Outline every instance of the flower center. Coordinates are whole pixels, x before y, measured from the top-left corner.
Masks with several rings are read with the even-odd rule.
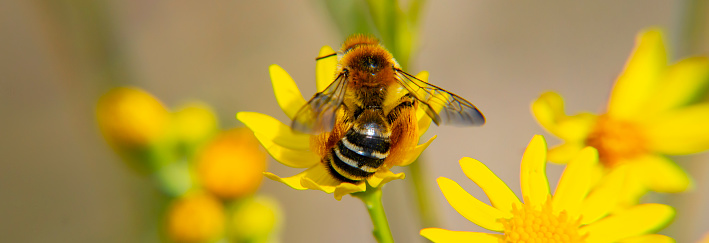
[[[597,149],[599,153],[599,160],[607,167],[611,168],[621,163],[625,160],[635,157],[646,152],[645,138],[637,124],[628,121],[614,120],[607,117],[607,115],[602,115],[598,120],[593,130],[589,135],[585,143]]]
[[[504,239],[500,242],[509,243],[534,242],[557,242],[580,243],[584,242],[586,236],[581,236],[578,231],[580,224],[580,219],[574,220],[570,219],[565,211],[563,211],[557,215],[553,214],[551,200],[548,200],[546,204],[542,206],[541,210],[535,209],[525,204],[519,209],[515,204],[513,207],[513,217],[506,219],[501,219],[504,226]]]

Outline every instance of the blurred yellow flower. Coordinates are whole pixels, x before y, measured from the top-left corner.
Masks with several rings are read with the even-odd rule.
[[[169,238],[177,242],[188,242],[192,243],[201,242],[209,242],[218,239],[223,235],[225,222],[224,209],[220,201],[209,194],[198,192],[188,194],[183,197],[173,201],[168,210],[167,219],[167,231]]]
[[[340,181],[334,178],[320,161],[320,157],[311,147],[311,135],[293,132],[290,127],[267,115],[251,112],[239,112],[236,117],[253,131],[256,136],[272,157],[282,164],[292,167],[309,169],[294,176],[283,178],[271,173],[264,173],[269,178],[281,182],[297,190],[304,190],[308,189],[321,190],[327,193],[334,193],[335,199],[340,200],[344,195],[367,190],[365,183],[354,184]],[[292,78],[280,67],[272,64],[269,68],[275,95],[279,105],[288,117],[292,119],[296,113],[306,102]],[[425,143],[417,146],[400,161],[387,162],[372,176],[366,181],[371,187],[378,187],[392,180],[405,178],[403,173],[394,174],[389,170],[392,165],[403,166],[407,165],[414,161],[427,146],[433,141],[434,137]],[[327,58],[318,60],[316,67],[316,86],[318,91],[322,91],[334,80],[337,64],[335,58]],[[417,112],[419,136],[424,133],[431,123],[431,119],[421,110]],[[336,52],[326,45],[321,50],[319,56],[329,55]],[[428,80],[428,72],[422,72],[416,76],[424,81]]]
[[[565,143],[553,148],[549,152],[550,162],[566,163],[585,146],[592,146],[598,149],[602,167],[608,171],[627,164],[630,175],[624,187],[624,205],[633,205],[648,189],[660,192],[681,192],[691,187],[692,183],[687,174],[665,155],[682,155],[709,150],[709,103],[696,103],[709,87],[709,59],[702,57],[687,58],[672,65],[667,65],[667,57],[660,30],[652,29],[639,34],[637,44],[623,72],[618,78],[611,93],[606,113],[599,116],[585,111],[572,116],[565,115],[563,100],[560,95],[552,92],[545,93],[532,104],[531,109],[538,122],[550,133],[562,139]]]
[[[238,203],[231,215],[229,226],[230,238],[237,242],[263,243],[270,242],[278,242],[277,235],[280,229],[280,226],[283,220],[283,214],[277,201],[272,198],[264,196],[257,196],[252,198],[248,198]]]
[[[210,106],[205,103],[193,101],[194,102],[189,102],[181,106],[174,112],[172,117],[173,131],[175,138],[182,143],[182,146],[189,150],[195,150],[203,143],[212,137],[218,130],[218,123],[217,118]]]
[[[117,146],[123,148],[131,148],[147,146],[155,142],[165,134],[169,123],[169,114],[167,110],[159,100],[143,90],[133,87],[123,87],[110,90],[99,99],[96,109],[98,125],[107,141],[113,146]]]
[[[199,154],[196,160],[196,167],[199,180],[205,189],[222,198],[233,198],[240,197],[254,193],[259,187],[263,179],[263,173],[266,168],[266,155],[251,131],[248,128],[242,127],[223,132],[211,141]]]
[[[698,243],[709,243],[709,233],[706,233],[703,237]]]
[[[536,135],[529,144],[523,156],[521,164],[521,189],[524,202],[521,202],[508,186],[479,161],[469,158],[463,158],[460,162],[463,172],[485,192],[492,205],[486,204],[470,195],[457,183],[447,178],[439,177],[438,183],[444,195],[453,208],[470,221],[482,227],[503,234],[457,231],[453,231],[437,228],[428,228],[421,230],[421,235],[435,242],[479,242],[483,243],[514,242],[585,242],[589,243],[614,242],[644,242],[648,240],[655,242],[673,242],[668,237],[657,235],[644,235],[667,225],[674,215],[674,210],[670,206],[659,204],[642,204],[614,214],[609,214],[615,205],[615,200],[620,192],[615,184],[625,179],[625,168],[620,168],[612,173],[599,187],[592,191],[592,173],[589,173],[598,162],[597,151],[591,147],[584,148],[569,163],[562,175],[555,192],[551,194],[545,170],[547,149],[543,136]]]

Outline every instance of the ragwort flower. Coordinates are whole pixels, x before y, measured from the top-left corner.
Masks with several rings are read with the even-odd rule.
[[[366,187],[365,183],[354,184],[340,181],[330,175],[325,165],[321,163],[321,158],[313,148],[311,142],[314,136],[293,131],[290,126],[284,124],[274,118],[267,115],[253,112],[239,112],[236,117],[253,131],[257,138],[273,158],[284,165],[296,168],[309,168],[297,175],[283,178],[271,173],[264,173],[269,178],[281,182],[297,190],[320,190],[333,194],[338,201],[346,194],[365,191]],[[306,102],[292,78],[280,67],[272,64],[269,69],[274,92],[279,105],[288,117],[292,119],[298,111]],[[416,146],[403,158],[396,160],[387,160],[377,171],[374,175],[367,179],[366,183],[376,188],[392,180],[404,178],[404,173],[395,174],[389,170],[392,166],[404,166],[412,163],[433,140],[435,136],[424,143]],[[337,64],[335,58],[325,58],[318,61],[316,65],[316,86],[318,91],[322,91],[334,80]],[[416,115],[418,119],[418,133],[419,137],[426,131],[431,121],[422,110],[418,110]],[[325,46],[320,51],[320,56],[328,55],[335,52],[331,47]],[[426,81],[428,77],[428,72],[421,72],[416,76],[420,79]]]
[[[590,191],[593,185],[590,171],[598,162],[596,149],[590,147],[584,148],[567,166],[561,177],[555,192],[551,195],[545,170],[547,150],[546,144],[542,136],[536,135],[529,144],[523,156],[521,164],[521,189],[524,201],[520,201],[508,186],[479,161],[469,158],[463,158],[460,162],[463,172],[487,194],[492,206],[480,201],[469,194],[457,183],[447,178],[442,177],[437,180],[444,195],[453,208],[470,221],[482,227],[503,234],[459,231],[453,231],[437,228],[428,228],[421,230],[421,235],[435,242],[479,242],[483,243],[514,242],[565,242],[570,243],[585,242],[589,243],[614,242],[674,242],[669,237],[658,235],[645,235],[666,225],[674,215],[674,210],[670,206],[659,204],[643,204],[615,214],[609,214],[620,191],[614,184],[625,179],[624,168],[614,171],[596,190]]]
[[[531,109],[539,123],[549,132],[566,142],[549,150],[549,161],[560,163],[566,163],[585,146],[592,146],[598,149],[600,158],[600,165],[608,171],[626,164],[630,174],[625,186],[626,194],[625,204],[633,205],[647,190],[662,192],[681,192],[691,187],[691,181],[686,173],[665,155],[681,155],[699,152],[709,149],[709,103],[695,103],[709,87],[709,59],[701,57],[686,58],[673,65],[667,65],[667,56],[660,31],[655,29],[642,32],[639,36],[636,48],[627,63],[623,72],[618,78],[610,95],[606,113],[599,115],[583,112],[570,116],[565,115],[563,100],[560,95],[552,92],[545,93],[533,103]]]

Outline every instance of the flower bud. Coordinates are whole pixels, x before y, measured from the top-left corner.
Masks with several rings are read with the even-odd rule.
[[[283,219],[283,215],[280,207],[277,201],[272,198],[264,196],[256,196],[256,197],[245,199],[236,206],[231,214],[229,221],[228,231],[233,242],[250,242],[254,243],[277,242],[276,238]]]
[[[255,192],[259,187],[263,179],[263,173],[266,168],[266,155],[259,143],[251,131],[247,128],[243,127],[226,131],[220,134],[205,147],[198,156],[196,162],[198,178],[204,188],[210,192],[220,197],[227,199],[241,197]]]
[[[147,146],[157,141],[161,136],[165,135],[166,129],[169,123],[169,117],[167,109],[154,97],[150,94],[140,89],[132,87],[116,88],[103,95],[99,100],[96,108],[98,124],[104,136],[112,146],[123,148],[131,148]]]
[[[183,198],[178,199],[171,204],[167,216],[167,231],[169,238],[177,242],[184,242],[188,243],[199,242],[207,242],[215,240],[223,236],[225,220],[223,205],[219,200],[206,193],[193,193],[185,195]]]

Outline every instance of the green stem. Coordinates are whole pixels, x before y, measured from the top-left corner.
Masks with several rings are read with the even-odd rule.
[[[374,226],[373,230],[373,234],[376,239],[378,243],[394,243],[394,242],[389,226],[384,210],[381,200],[382,195],[381,188],[374,188],[367,185],[367,189],[363,192],[354,193],[351,195],[359,198],[363,201],[367,209]]]
[[[435,209],[434,203],[431,199],[433,198],[429,195],[430,189],[430,185],[425,178],[424,167],[425,161],[423,153],[419,158],[408,166],[409,170],[408,176],[412,179],[408,180],[413,184],[419,215],[422,228],[430,227],[434,227],[438,226],[438,218]]]

